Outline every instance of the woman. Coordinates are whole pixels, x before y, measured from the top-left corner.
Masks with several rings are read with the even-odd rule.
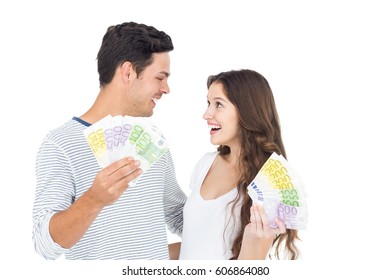
[[[281,249],[285,246],[289,259],[296,259],[298,255],[298,250],[294,242],[298,239],[297,230],[286,229],[282,221],[276,220],[277,228],[270,228],[264,210],[260,205],[253,205],[246,189],[273,151],[286,157],[282,140],[278,116],[272,92],[266,79],[257,72],[250,70],[224,72],[208,78],[208,107],[203,117],[207,122],[210,128],[210,140],[212,144],[219,146],[216,152],[208,153],[201,158],[193,172],[190,184],[192,192],[188,199],[184,208],[184,222],[180,255],[179,259],[265,259],[269,254],[271,247],[275,246],[275,252],[276,258],[280,258]]]

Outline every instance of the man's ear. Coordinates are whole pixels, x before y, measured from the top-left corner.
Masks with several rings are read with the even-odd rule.
[[[121,65],[121,75],[122,79],[125,83],[129,81],[131,77],[132,77],[136,74],[135,73],[132,66],[131,62],[127,61]]]

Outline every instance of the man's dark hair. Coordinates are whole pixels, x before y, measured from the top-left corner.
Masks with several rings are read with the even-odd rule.
[[[101,88],[111,82],[118,66],[122,65],[124,62],[128,61],[132,63],[134,69],[138,76],[145,68],[153,62],[152,54],[155,53],[167,52],[174,49],[172,41],[169,35],[162,31],[158,30],[152,26],[150,26],[133,22],[126,22],[119,25],[109,27],[102,40],[102,44],[97,56],[99,79]]]

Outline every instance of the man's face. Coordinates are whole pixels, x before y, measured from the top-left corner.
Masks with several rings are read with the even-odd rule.
[[[156,105],[157,100],[161,98],[163,94],[167,94],[170,91],[167,80],[170,74],[170,59],[168,51],[163,53],[157,53],[153,54],[153,63],[144,69],[144,71],[137,77],[133,78],[128,94],[129,110],[128,114],[133,116],[144,117],[148,117],[153,114],[153,110]]]

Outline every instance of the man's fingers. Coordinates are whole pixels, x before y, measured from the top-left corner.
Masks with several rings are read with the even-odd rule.
[[[117,180],[118,181],[130,175],[134,170],[138,168],[140,164],[139,161],[133,161],[123,166],[122,166],[113,173],[110,176]]]
[[[114,162],[101,170],[109,176],[116,172],[120,169],[127,165],[131,165],[132,164],[134,165],[133,169],[134,169],[139,166],[139,161],[136,160],[132,157],[126,157]],[[124,177],[126,175],[125,173]]]
[[[129,182],[133,180],[137,177],[142,173],[142,170],[138,168],[134,170],[133,170],[124,177],[122,177],[119,181],[115,182],[112,186],[112,191],[113,193],[117,193],[116,196],[119,197],[129,186]]]
[[[128,183],[136,178],[142,174],[142,169],[138,168],[130,170],[130,172],[127,172],[125,176],[124,176],[120,179],[119,179],[118,183],[127,187]]]

